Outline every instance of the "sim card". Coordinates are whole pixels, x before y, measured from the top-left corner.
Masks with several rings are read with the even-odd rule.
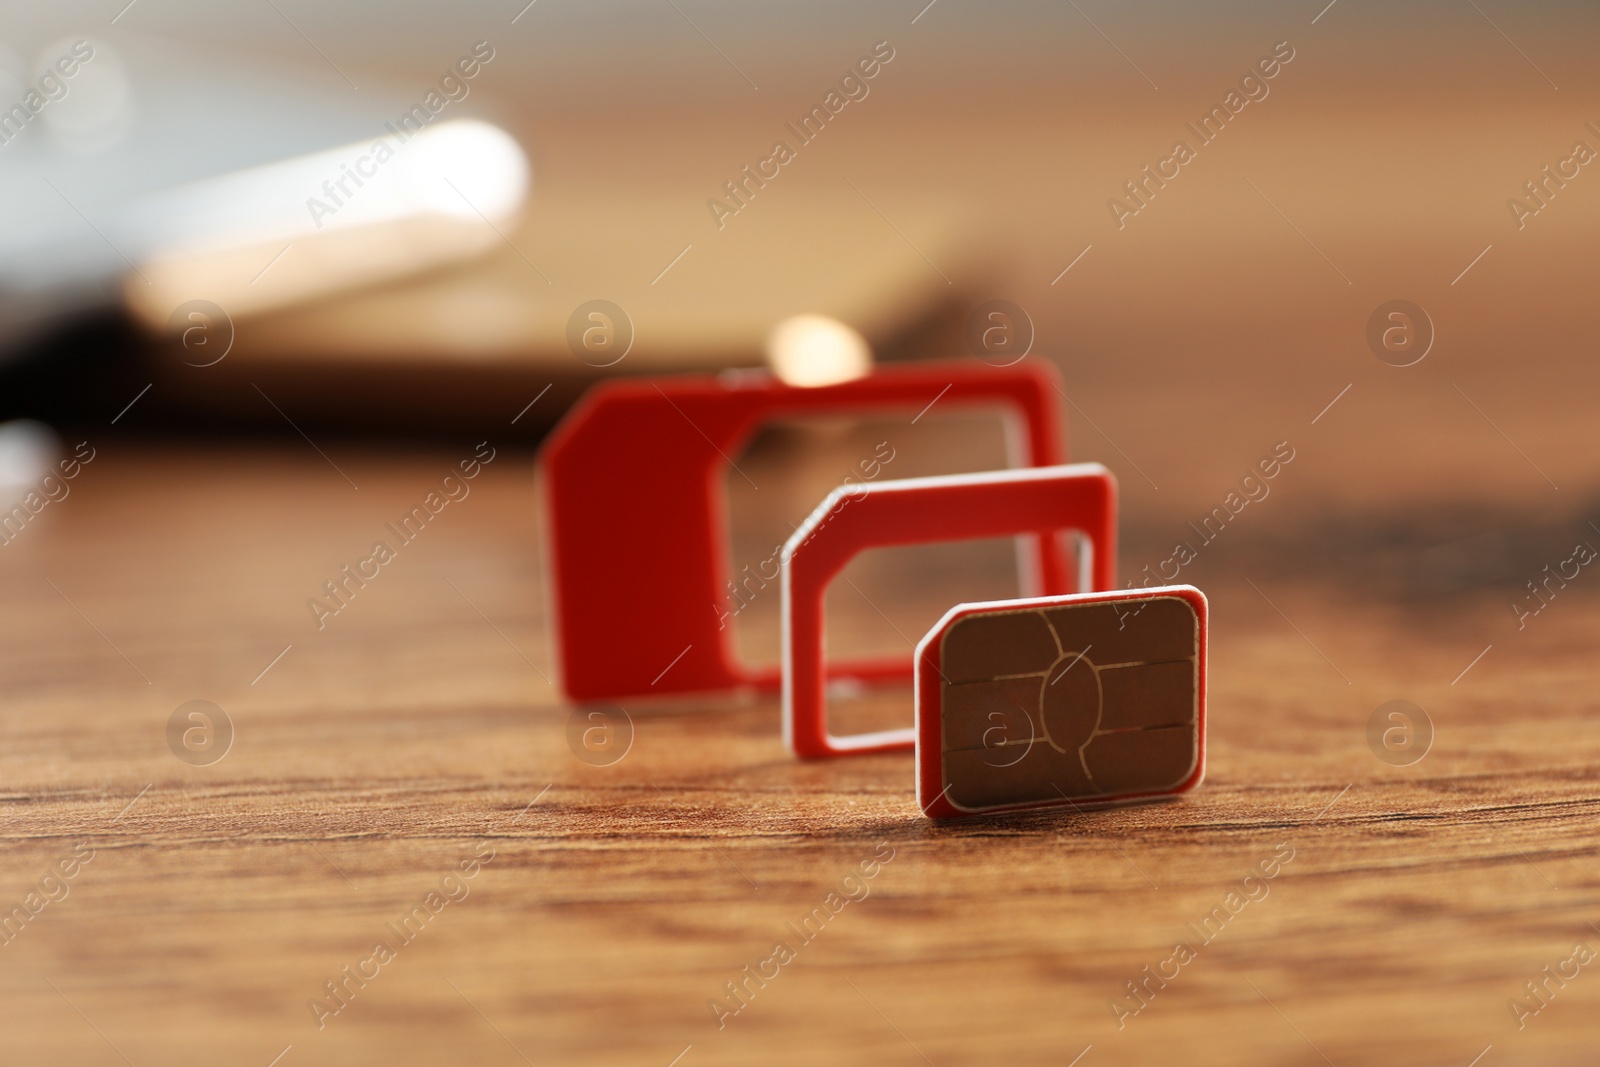
[[[915,688],[918,800],[924,813],[937,818],[1040,807],[1095,805],[1180,794],[1197,786],[1204,775],[1207,601],[1194,586],[1164,587],[956,605],[918,643]]]

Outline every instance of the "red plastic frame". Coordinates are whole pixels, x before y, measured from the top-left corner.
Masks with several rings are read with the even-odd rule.
[[[1015,465],[1027,467],[1061,463],[1064,449],[1058,374],[1041,360],[1002,369],[964,361],[884,368],[865,378],[816,389],[788,386],[766,372],[729,372],[723,375],[606,381],[592,388],[554,432],[541,456],[556,648],[563,691],[572,701],[601,700],[652,694],[779,688],[779,669],[751,669],[742,663],[717,611],[731,570],[725,557],[726,505],[723,480],[731,459],[761,424],[786,416],[899,412],[913,417],[937,400],[940,407],[998,406],[1008,418]],[[910,676],[910,661],[900,658],[835,665],[835,676],[875,679]],[[1071,574],[1037,544],[1043,589],[1070,588]]]
[[[1066,579],[1071,570],[1053,533],[1070,530],[1085,533],[1092,547],[1092,587],[1105,590],[1115,583],[1117,482],[1109,470],[1097,463],[1080,464],[870,483],[833,491],[784,545],[782,572],[783,616],[783,698],[785,743],[803,759],[908,749],[915,746],[915,728],[839,737],[827,732],[823,610],[826,587],[855,555],[868,548],[1035,533],[1051,550],[1043,552],[1045,594],[1071,593]]]
[[[921,639],[916,650],[915,717],[917,779],[917,801],[924,814],[936,819],[1060,806],[1097,807],[1189,792],[1203,781],[1206,767],[1206,721],[1208,602],[1198,587],[1178,585],[955,605]],[[970,615],[1001,609],[1043,608],[1074,604],[1143,600],[1164,596],[1185,600],[1195,610],[1197,621],[1197,757],[1195,769],[1184,782],[1168,790],[1108,796],[1080,802],[1064,800],[987,807],[973,812],[959,807],[948,800],[942,770],[940,641],[955,623]]]

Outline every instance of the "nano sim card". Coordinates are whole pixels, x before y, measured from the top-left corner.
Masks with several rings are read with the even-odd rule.
[[[1181,793],[1200,783],[1204,768],[1207,603],[1202,592],[1190,585],[957,605],[919,643],[916,685],[918,797],[925,814],[938,817],[1059,805],[1097,804]]]

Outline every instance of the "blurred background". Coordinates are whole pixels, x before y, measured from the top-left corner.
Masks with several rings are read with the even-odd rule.
[[[1075,458],[1099,458],[1119,471],[1135,519],[1199,513],[1275,441],[1321,436],[1297,474],[1296,495],[1336,514],[1342,506],[1460,505],[1464,483],[1527,506],[1574,508],[1593,483],[1588,405],[1598,374],[1591,358],[1598,200],[1573,145],[1597,147],[1592,5],[1410,4],[1123,4],[733,5],[660,2],[341,6],[136,2],[10,7],[0,54],[0,97],[13,108],[0,149],[0,405],[5,416],[159,436],[309,432],[423,439],[468,432],[542,397],[511,430],[532,440],[597,376],[768,365],[777,324],[801,314],[845,324],[879,361],[973,354],[974,324],[1001,300],[1031,349],[1066,372]],[[1401,369],[1373,355],[1368,319],[1391,299],[1411,300],[1428,317],[1425,359]],[[1241,109],[1206,143],[1197,127],[1232,91]],[[1196,151],[1181,168],[1168,161],[1178,140]],[[827,101],[820,133],[799,125]]]
[[[161,438],[253,434],[429,441],[496,423],[531,443],[599,376],[774,365],[800,382],[860,372],[871,361],[973,356],[995,307],[1005,307],[1001,342],[1058,364],[1068,382],[1072,457],[1106,461],[1122,478],[1134,554],[1164,553],[1183,520],[1204,512],[1276,441],[1308,442],[1278,523],[1295,555],[1310,536],[1331,566],[1348,544],[1387,581],[1454,588],[1519,573],[1506,529],[1584,513],[1593,484],[1593,302],[1600,203],[1574,146],[1597,147],[1592,5],[1374,4],[926,4],[487,3],[322,7],[277,0],[223,10],[194,1],[13,6],[5,19],[0,94],[39,111],[12,112],[0,152],[0,406],[5,416]],[[1382,563],[1373,551],[1490,539],[1464,574]],[[1379,353],[1368,325],[1394,299],[1421,310],[1411,354]],[[805,314],[814,331],[775,335],[778,324]],[[993,463],[973,438],[966,467]],[[782,523],[808,509],[808,485]]]

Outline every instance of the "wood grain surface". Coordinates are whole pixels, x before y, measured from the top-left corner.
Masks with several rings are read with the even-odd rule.
[[[568,741],[573,715],[552,688],[532,454],[501,446],[476,480],[319,630],[306,604],[477,445],[399,452],[347,440],[152,445],[107,426],[71,490],[0,550],[5,636],[0,905],[38,907],[0,949],[0,1061],[21,1064],[889,1064],[1104,1063],[1461,1064],[1593,1062],[1600,977],[1584,966],[1520,1019],[1509,1005],[1584,944],[1600,947],[1594,653],[1600,622],[1586,572],[1518,630],[1509,602],[1522,582],[1593,534],[1579,510],[1515,508],[1527,467],[1459,487],[1457,508],[1369,494],[1365,508],[1328,510],[1330,483],[1361,493],[1362,466],[1336,457],[1371,434],[1356,395],[1300,432],[1297,461],[1184,573],[1212,598],[1209,778],[1177,803],[932,823],[916,812],[908,754],[798,764],[783,749],[771,698],[627,703],[632,748],[609,767],[580,762]],[[994,436],[981,425],[802,427],[763,437],[741,461],[760,489],[735,500],[734,555],[762,556],[769,538],[881,438],[896,442],[895,474],[990,463]],[[1009,557],[985,549],[928,560],[882,552],[855,563],[861,602],[831,605],[835,639],[893,648],[959,597],[1007,592]],[[1247,448],[1140,453],[1158,480],[1187,463],[1183,484],[1152,490],[1087,433],[1075,458],[1106,458],[1125,471],[1124,578],[1132,577],[1255,458]],[[215,701],[236,731],[225,758],[191,767],[168,749],[167,720],[189,699]],[[1435,735],[1419,763],[1393,767],[1368,747],[1368,719],[1391,698],[1425,708]],[[739,637],[747,655],[769,654],[775,607],[757,599]],[[910,700],[895,689],[858,698],[842,712],[905,722]]]

